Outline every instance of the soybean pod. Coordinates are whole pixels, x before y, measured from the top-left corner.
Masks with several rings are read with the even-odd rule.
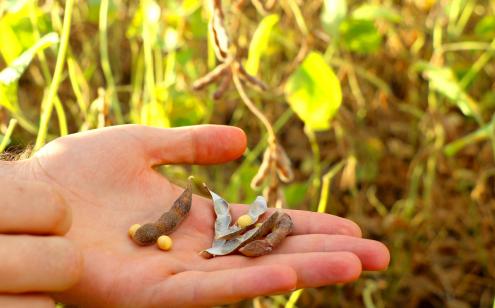
[[[291,219],[288,214],[283,213],[278,217],[274,227],[271,233],[267,235],[265,239],[261,239],[253,241],[240,248],[239,252],[246,256],[252,257],[256,257],[264,255],[269,253],[284,239],[292,232],[293,224]]]
[[[163,214],[156,222],[144,224],[131,234],[133,240],[140,245],[147,245],[154,244],[160,236],[171,234],[184,220],[187,216],[190,210],[192,201],[192,186],[190,180],[187,187],[184,191],[175,201],[171,209]]]

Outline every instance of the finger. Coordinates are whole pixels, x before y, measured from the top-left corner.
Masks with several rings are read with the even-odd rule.
[[[0,235],[0,292],[19,293],[23,292],[46,291],[61,291],[66,289],[73,285],[78,279],[81,271],[82,263],[81,255],[74,245],[65,238],[52,236],[50,237],[44,237],[21,235]]]
[[[390,255],[388,250],[385,245],[377,241],[341,235],[327,235],[316,234],[312,235],[304,235],[290,236],[285,239],[280,246],[275,249],[272,253],[279,254],[301,253],[314,252],[330,252],[345,251],[350,252],[359,257],[364,270],[382,270],[387,268],[390,260]]]
[[[239,268],[256,265],[276,265],[289,266],[297,273],[298,281],[297,288],[316,287],[353,281],[359,277],[362,270],[362,266],[360,260],[355,254],[348,252],[311,252],[307,253],[277,254],[272,254],[253,259],[239,255],[233,256],[214,258],[208,261],[205,270],[209,270],[235,268]]]
[[[42,308],[50,308],[55,307],[55,302],[51,297],[44,295],[33,294],[21,295],[10,295],[4,294],[0,296],[0,307],[19,308],[31,307]]]
[[[290,210],[284,209],[283,211],[289,214],[294,224],[292,234],[336,234],[347,235],[357,237],[361,237],[362,233],[360,228],[357,224],[350,220],[329,214],[298,210]],[[235,222],[236,218],[242,215],[247,211],[247,206],[243,205],[235,205],[231,207]],[[269,215],[276,209],[270,208],[265,215]]]
[[[67,232],[71,224],[71,210],[64,200],[60,193],[57,192],[55,188],[47,184],[40,182],[0,179],[0,193],[2,196],[2,201],[0,204],[0,233],[19,233],[42,234],[52,234],[61,235]]]
[[[160,284],[153,290],[151,290],[155,297],[151,299],[151,306],[189,306],[193,303],[198,306],[210,306],[231,303],[239,301],[243,299],[264,295],[286,292],[295,289],[297,277],[295,273],[290,267],[277,265],[271,265],[267,266],[255,266],[238,269],[230,269],[210,272],[192,271],[183,272],[175,275]]]
[[[242,155],[246,147],[246,134],[240,129],[235,127],[219,125],[203,125],[166,129],[144,126],[132,125],[122,126],[127,132],[140,140],[145,152],[149,159],[151,165],[170,164],[213,164],[227,162],[236,159]]]

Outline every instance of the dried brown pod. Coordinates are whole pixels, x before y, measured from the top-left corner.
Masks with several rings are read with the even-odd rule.
[[[269,170],[271,159],[271,151],[269,146],[265,151],[264,153],[262,162],[259,168],[257,173],[253,178],[250,184],[251,188],[255,190],[259,189],[269,174]]]
[[[192,86],[194,90],[200,90],[207,86],[208,85],[213,83],[225,76],[226,74],[230,69],[231,60],[222,63],[217,66],[210,72],[206,75],[195,81],[192,85]]]
[[[216,56],[220,61],[225,61],[229,54],[229,48],[230,44],[228,36],[224,24],[224,16],[221,3],[221,0],[213,0],[213,10],[211,19],[209,25],[209,32],[212,37],[214,43],[213,45]]]
[[[294,175],[292,169],[291,162],[283,147],[277,144],[276,146],[276,150],[275,159],[276,163],[277,173],[279,177],[283,182],[287,183],[293,180]]]
[[[190,181],[187,187],[174,203],[170,210],[165,213],[154,223],[146,223],[136,230],[132,238],[138,245],[149,245],[155,243],[158,238],[162,235],[167,235],[173,232],[184,220],[187,216],[190,210],[192,201],[192,186]]]
[[[269,253],[278,245],[292,232],[293,226],[292,220],[288,214],[283,213],[278,217],[274,227],[271,233],[267,235],[265,239],[260,239],[252,241],[248,243],[239,249],[239,252],[246,256],[252,257],[256,257],[264,255]]]
[[[279,198],[279,189],[280,189],[279,185],[271,185],[269,186],[268,186],[264,189],[263,194],[267,200],[268,204],[272,207],[274,207],[277,202]]]
[[[268,86],[262,81],[255,77],[251,75],[246,71],[244,67],[240,62],[236,62],[237,69],[242,80],[253,86],[258,88],[263,91],[264,91],[268,90]]]
[[[228,70],[222,78],[218,87],[216,91],[214,92],[213,97],[214,100],[219,100],[223,95],[229,88],[231,82],[232,76],[232,74],[230,70]]]

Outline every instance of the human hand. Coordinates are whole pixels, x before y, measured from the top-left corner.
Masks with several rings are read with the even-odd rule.
[[[71,213],[70,208],[65,202],[61,194],[51,184],[16,179],[13,175],[13,164],[2,162],[0,168],[0,307],[54,307],[54,300],[47,295],[43,295],[37,292],[50,292],[63,291],[74,285],[80,277],[82,262],[80,251],[71,241],[63,237],[70,227],[71,221]],[[18,169],[16,173],[21,174],[22,170]]]
[[[174,245],[171,251],[163,252],[154,247],[139,247],[128,238],[127,231],[131,224],[153,221],[170,207],[182,190],[157,173],[152,167],[161,164],[209,164],[225,162],[240,157],[246,146],[245,135],[239,129],[222,126],[201,126],[171,129],[161,129],[132,125],[126,125],[91,131],[57,139],[44,147],[30,160],[24,161],[27,178],[42,181],[58,188],[73,211],[73,224],[67,236],[83,251],[84,262],[81,280],[70,290],[57,294],[56,298],[63,302],[89,306],[205,306],[229,303],[256,296],[286,292],[296,288],[320,286],[356,280],[362,269],[374,271],[388,266],[389,256],[387,249],[380,243],[360,238],[360,230],[353,222],[335,216],[299,211],[288,211],[294,222],[294,233],[269,255],[253,259],[238,255],[221,257],[205,260],[197,252],[210,247],[213,236],[214,213],[210,200],[195,196],[189,216],[172,235]],[[238,216],[243,206],[233,206],[234,216]]]

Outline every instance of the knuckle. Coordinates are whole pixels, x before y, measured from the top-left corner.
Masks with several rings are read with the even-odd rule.
[[[67,232],[70,226],[71,222],[71,209],[61,194],[54,188],[50,187],[47,194],[47,203],[50,209],[50,214],[51,218],[50,222],[50,226],[53,231],[58,234],[63,234]]]
[[[70,241],[64,238],[56,238],[57,253],[54,253],[54,257],[56,254],[58,259],[57,262],[58,266],[62,274],[60,278],[60,289],[66,289],[74,285],[79,279],[81,275],[82,269],[82,257],[81,253],[74,244]]]

